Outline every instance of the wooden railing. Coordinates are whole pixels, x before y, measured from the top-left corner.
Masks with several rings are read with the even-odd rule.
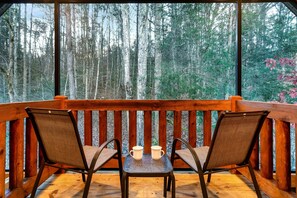
[[[157,143],[165,149],[170,147],[170,141],[175,137],[186,137],[192,146],[196,146],[198,140],[205,145],[209,145],[211,138],[212,127],[215,122],[212,117],[213,112],[227,111],[238,111],[260,109],[266,109],[272,111],[261,134],[260,143],[260,147],[255,147],[252,161],[255,169],[259,169],[258,178],[262,190],[272,197],[280,195],[290,197],[295,196],[288,187],[291,179],[290,164],[290,160],[288,156],[290,152],[289,140],[287,135],[282,135],[288,133],[288,123],[296,123],[297,109],[295,105],[288,105],[242,101],[240,97],[234,96],[227,100],[69,100],[63,96],[56,96],[55,100],[38,102],[30,102],[6,104],[0,104],[0,166],[1,170],[0,175],[0,197],[23,197],[31,193],[37,172],[39,159],[41,155],[38,152],[38,144],[32,127],[24,110],[26,106],[35,107],[65,109],[69,109],[73,110],[82,129],[84,144],[93,145],[99,145],[111,136],[118,138],[122,142],[123,150],[129,150],[133,146],[139,143],[137,140],[138,131],[137,133],[138,112],[142,112],[143,122],[143,140],[144,152],[150,153],[150,146],[154,143],[152,130],[158,131]],[[277,120],[276,147],[276,178],[274,180],[272,147],[273,127],[273,120]],[[9,153],[9,179],[6,185],[5,164],[5,153]],[[48,168],[44,173],[41,180],[44,181],[57,169]],[[197,125],[202,125],[203,137],[198,136]],[[168,130],[168,122],[172,121],[168,119],[168,112],[173,120]],[[197,114],[202,114],[202,122],[198,123]],[[124,135],[123,124],[127,122],[127,131]],[[184,127],[185,114],[187,123]],[[248,175],[244,169],[241,173]],[[107,166],[111,167],[115,165],[112,163]],[[153,126],[157,126],[157,129],[153,129]],[[99,137],[94,140],[94,136]],[[154,124],[157,119],[157,125]],[[109,126],[112,121],[112,127]],[[261,158],[259,158],[259,149]],[[9,144],[9,148],[5,147]]]
[[[250,160],[253,165],[254,169],[258,170],[256,175],[261,189],[271,197],[296,197],[296,174],[292,174],[291,169],[291,143],[296,143],[297,126],[297,105],[274,103],[243,101],[236,101],[236,111],[268,110],[270,113],[263,126],[260,135],[260,139],[254,150]],[[240,172],[249,178],[248,170],[243,168]],[[296,158],[296,144],[295,145],[295,160]],[[294,129],[293,137],[290,137]],[[290,191],[294,187],[294,193]],[[290,142],[293,138],[294,142]],[[297,167],[295,163],[295,169]]]

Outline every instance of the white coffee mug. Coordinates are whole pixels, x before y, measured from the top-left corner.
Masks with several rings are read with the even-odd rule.
[[[132,157],[136,160],[141,160],[143,155],[143,147],[141,146],[133,146],[131,151],[129,152]]]
[[[161,146],[151,146],[151,153],[152,159],[157,160],[161,158],[164,154],[165,152],[163,151]]]

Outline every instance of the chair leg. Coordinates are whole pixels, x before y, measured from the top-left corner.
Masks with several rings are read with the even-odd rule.
[[[86,178],[84,173],[82,173],[82,179],[84,183],[86,180]]]
[[[122,182],[123,173],[122,161],[121,157],[122,159],[121,154],[118,154],[118,159],[119,173],[120,178],[121,192],[123,192],[123,180]]]
[[[43,172],[45,166],[45,162],[42,162],[40,167],[39,170],[38,174],[35,181],[34,186],[32,190],[31,195],[31,196],[29,197],[34,198],[39,184],[40,179],[42,175],[42,171]]]
[[[211,180],[211,173],[208,173],[207,182],[208,184]]]
[[[92,178],[93,174],[93,170],[89,170],[87,177],[87,181],[86,181],[84,190],[83,194],[83,198],[87,198],[88,196],[88,194]]]
[[[258,198],[262,198],[261,191],[260,193],[259,185],[258,185],[254,171],[250,163],[248,165],[249,170],[253,183],[256,193]]]
[[[204,174],[202,173],[198,173],[200,181],[201,191],[202,189],[203,198],[207,198],[208,197],[207,192],[206,186],[204,178]]]
[[[171,177],[168,177],[167,187],[167,191],[170,191],[171,185]],[[175,154],[173,153],[171,156],[171,162],[173,168],[174,166]],[[174,150],[173,152],[175,152]]]

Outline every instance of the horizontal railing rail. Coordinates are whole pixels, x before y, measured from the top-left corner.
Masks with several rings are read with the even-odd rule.
[[[1,169],[0,178],[0,197],[23,197],[31,193],[39,165],[39,161],[42,156],[39,152],[38,145],[31,123],[28,119],[24,109],[28,106],[33,107],[67,109],[71,109],[76,117],[81,135],[84,144],[91,145],[99,145],[111,137],[118,138],[122,143],[123,152],[126,153],[135,145],[140,144],[144,146],[144,152],[149,153],[151,145],[158,144],[162,146],[164,150],[170,153],[171,143],[174,137],[182,137],[187,139],[193,147],[199,144],[210,145],[212,131],[218,115],[220,111],[238,111],[260,109],[266,109],[272,112],[268,120],[272,120],[277,118],[286,122],[295,123],[297,118],[290,114],[296,113],[297,111],[290,107],[286,108],[279,104],[276,107],[269,103],[261,103],[264,105],[271,105],[270,109],[257,103],[242,101],[240,96],[234,96],[227,100],[69,100],[63,96],[56,96],[55,100],[35,102],[29,102],[5,104],[0,104],[0,165]],[[273,141],[271,140],[272,134],[268,134],[262,131],[260,141],[261,150],[256,147],[252,158],[254,168],[259,170],[258,176],[262,186],[267,183],[272,186],[274,174],[269,160],[273,161],[273,158],[269,158],[270,148]],[[287,170],[281,166],[283,168],[277,167],[278,172],[276,177],[282,180],[292,176]],[[284,189],[279,184],[273,189],[282,195],[289,196],[295,195],[290,190]],[[46,180],[51,174],[57,171],[57,169],[48,168],[42,176],[42,182]],[[5,166],[6,161],[9,161],[9,181],[6,185]],[[286,148],[276,152],[276,156],[287,156]],[[116,163],[110,163],[105,167],[116,167]],[[283,144],[287,139],[279,138],[281,139],[279,144]],[[8,152],[9,160],[5,159]],[[266,151],[265,144],[269,151]],[[286,128],[280,124],[281,128]],[[178,165],[182,166],[184,164],[180,163]],[[274,126],[267,124],[272,128]]]

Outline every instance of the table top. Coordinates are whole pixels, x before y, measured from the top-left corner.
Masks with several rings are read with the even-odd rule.
[[[173,168],[171,163],[167,155],[163,155],[160,160],[156,160],[152,159],[150,154],[144,154],[141,160],[136,160],[132,157],[130,155],[126,156],[125,163],[124,161],[123,171],[127,173],[132,175],[133,174],[141,176],[142,175],[150,176],[164,174],[168,174],[173,171]]]

